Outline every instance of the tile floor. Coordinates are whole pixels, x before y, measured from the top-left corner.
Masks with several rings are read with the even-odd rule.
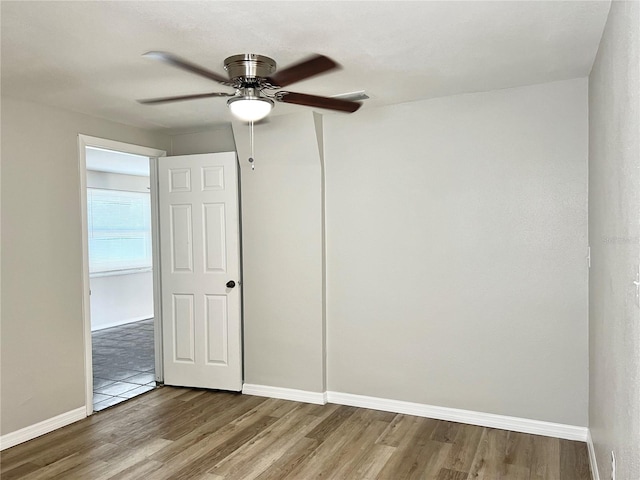
[[[92,342],[94,395],[93,399],[94,411],[99,411],[133,397],[152,390],[155,386],[154,330],[153,318],[107,329],[92,332]]]

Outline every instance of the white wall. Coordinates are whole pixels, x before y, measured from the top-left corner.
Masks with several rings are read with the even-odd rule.
[[[446,98],[367,110],[351,115],[324,115],[324,127],[309,113],[272,117],[270,123],[256,127],[256,171],[250,171],[247,126],[233,125],[242,171],[245,320],[245,382],[321,392],[323,272],[327,274],[326,309],[328,390],[453,407],[582,426],[587,426],[587,275],[585,259],[587,239],[587,80],[581,79],[536,86]],[[217,149],[207,131],[190,137],[174,155]],[[322,265],[322,184],[326,188],[326,273]],[[326,179],[318,165],[325,159]]]
[[[444,406],[581,426],[587,426],[588,377],[587,310],[587,79],[579,79],[491,92],[457,96],[360,111],[353,115],[325,115],[324,150],[326,169],[328,390]]]
[[[2,266],[1,407],[1,435],[6,434],[83,406],[85,402],[84,346],[82,312],[82,263],[80,200],[81,195],[78,162],[78,133],[168,150],[168,140],[161,135],[63,110],[4,97],[1,102],[2,128],[1,152],[2,156]]]
[[[197,154],[236,151],[235,143],[232,128],[228,125],[193,133],[184,133],[171,136],[171,155]]]
[[[272,117],[269,123],[255,126],[255,172],[247,161],[250,154],[247,125],[234,123],[233,128],[241,170],[242,237],[243,258],[244,370],[246,383],[321,392],[325,391],[323,319],[323,256],[322,173],[315,119],[312,112]]]
[[[91,329],[94,331],[146,319],[153,318],[154,314],[153,305],[153,271],[144,272],[102,276],[94,276],[90,277],[91,300]]]
[[[95,275],[91,276],[90,281],[91,296],[90,300],[91,330],[98,330],[154,317],[153,292],[153,272],[147,271],[134,273],[130,272],[123,274]],[[118,174],[96,171],[87,171],[87,187],[94,188],[133,191],[149,193],[149,177],[142,176]]]
[[[640,2],[613,1],[598,53],[590,77],[589,231],[592,261],[590,276],[590,370],[589,422],[601,480],[610,479],[610,455],[613,450],[617,458],[617,479],[640,479],[640,311],[633,282],[637,277],[640,257]]]

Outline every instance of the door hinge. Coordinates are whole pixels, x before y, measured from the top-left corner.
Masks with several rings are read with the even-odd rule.
[[[588,245],[587,250],[586,260],[588,268],[591,268],[591,254],[590,245],[589,247]]]

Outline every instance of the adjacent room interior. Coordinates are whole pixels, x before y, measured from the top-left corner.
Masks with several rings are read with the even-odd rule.
[[[371,422],[401,421],[385,413],[441,422],[429,432],[444,459],[454,451],[455,437],[447,429],[453,421],[479,437],[499,430],[555,439],[549,453],[559,465],[562,441],[579,443],[584,455],[580,478],[629,480],[640,478],[640,193],[640,2],[633,0],[556,2],[2,2],[2,99],[1,420],[2,466],[20,477],[43,467],[17,449],[36,449],[75,472],[98,464],[75,464],[44,435],[95,423],[111,433],[113,444],[96,446],[102,463],[112,450],[129,452],[130,443],[117,444],[118,427],[138,425],[116,412],[138,413],[150,405],[167,420],[187,410],[204,423],[231,410],[250,411],[267,401],[266,423],[287,417],[287,400],[305,403],[294,408],[316,415],[320,404],[339,412],[373,410]],[[242,273],[234,292],[242,292],[242,393],[220,393],[220,407],[209,406],[197,390],[176,401],[168,386],[88,417],[82,224],[79,137],[83,135],[155,149],[173,156],[236,152],[241,222]],[[317,52],[339,61],[343,69],[302,81],[291,89],[326,97],[365,90],[369,98],[351,115],[285,103],[283,93],[265,122],[250,127],[232,115],[223,96],[234,96],[233,88],[141,55],[152,50],[172,52],[221,74],[226,56],[255,52],[273,57],[283,68]],[[99,299],[100,283],[120,276],[99,274],[91,278],[91,319],[113,328],[131,319],[150,332],[149,287],[118,286],[137,295],[134,311],[124,316],[114,313],[128,302]],[[130,362],[135,374],[112,380],[105,361],[96,362],[96,378],[130,383],[106,403],[139,389],[154,389],[149,364],[137,357]],[[163,465],[184,428],[174,425],[138,463],[120,465],[141,472]],[[142,105],[135,101],[172,95],[204,95],[208,98],[161,105]],[[379,474],[397,446],[388,436],[374,448]],[[434,475],[465,479],[480,467],[470,459],[465,471],[451,463]],[[327,432],[314,431],[314,438],[281,438],[309,454]],[[97,198],[117,172],[88,176]],[[149,275],[148,264],[136,264],[127,281]],[[554,478],[545,465],[539,478]]]
[[[90,285],[90,319],[92,336],[93,396],[94,411],[98,411],[151,390],[155,385],[154,306],[149,158],[92,147],[86,147],[87,232]]]

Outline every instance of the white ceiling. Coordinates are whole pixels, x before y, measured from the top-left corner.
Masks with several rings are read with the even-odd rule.
[[[177,1],[88,1],[54,2],[1,1],[1,60],[2,94],[57,106],[143,128],[182,131],[230,122],[231,118],[223,97],[154,106],[139,105],[135,99],[230,90],[198,76],[140,56],[151,49],[169,51],[223,74],[222,59],[236,53],[259,53],[273,58],[283,67],[312,53],[322,53],[341,63],[344,69],[287,87],[291,90],[326,96],[365,89],[370,98],[363,108],[455,94],[504,88],[586,76],[590,72],[609,8],[609,1],[529,1],[415,2],[393,1],[362,2],[318,1],[311,2]],[[277,104],[273,114],[295,111],[306,107]]]

